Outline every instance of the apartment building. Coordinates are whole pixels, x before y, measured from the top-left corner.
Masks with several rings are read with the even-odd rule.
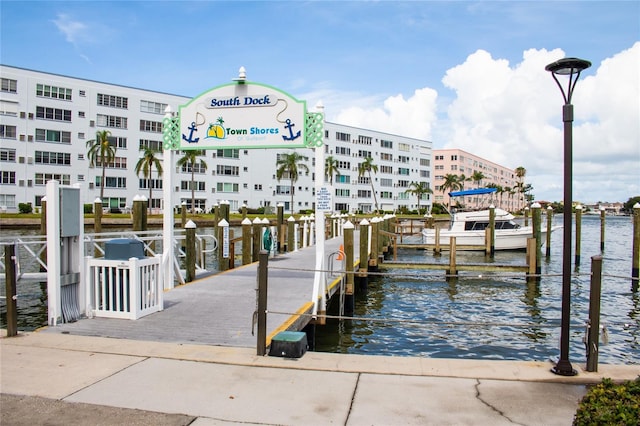
[[[458,202],[468,208],[485,207],[491,204],[509,211],[516,211],[522,209],[526,205],[522,194],[519,190],[520,179],[516,176],[515,170],[492,162],[486,159],[459,149],[433,150],[434,185],[433,194],[434,202],[447,206],[454,205]],[[495,185],[498,189],[496,193],[489,195],[481,195],[461,197],[451,200],[448,194],[451,190],[445,184],[447,175],[454,175],[459,178],[463,189],[482,188]],[[482,179],[474,180],[474,176],[479,177],[481,173]]]
[[[19,203],[29,203],[35,207],[40,206],[47,181],[54,179],[65,185],[80,184],[83,203],[92,204],[100,195],[102,166],[93,167],[87,157],[87,141],[95,139],[96,131],[109,130],[111,144],[116,147],[116,157],[106,168],[103,203],[105,208],[127,210],[136,195],[148,197],[151,185],[151,207],[159,212],[163,207],[163,178],[155,168],[148,179],[134,170],[144,148],[159,150],[158,157],[162,161],[162,122],[167,105],[174,111],[189,101],[187,97],[8,66],[0,64],[0,209],[10,212],[17,212]],[[391,211],[401,208],[416,209],[418,200],[407,192],[412,182],[431,183],[431,159],[432,143],[428,141],[325,122],[325,157],[332,156],[337,162],[339,173],[333,176],[333,203],[336,211],[372,211],[377,200],[380,209]],[[172,201],[176,207],[184,203],[191,209],[193,188],[195,208],[208,211],[216,202],[228,201],[233,212],[245,205],[251,208],[284,204],[285,212],[315,209],[314,150],[300,147],[297,152],[307,157],[308,172],[303,170],[293,188],[289,179],[276,180],[277,159],[290,149],[219,149],[206,151],[202,164],[177,166],[184,153],[175,153],[174,196]],[[358,165],[369,156],[379,170],[370,176],[358,174]],[[420,207],[431,205],[431,199],[421,199]],[[219,85],[206,82],[203,89]],[[294,205],[290,207],[292,190],[294,194]]]

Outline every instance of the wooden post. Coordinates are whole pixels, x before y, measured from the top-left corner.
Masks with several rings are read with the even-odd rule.
[[[256,316],[257,328],[257,356],[263,356],[266,354],[266,349],[267,303],[268,281],[268,259],[269,253],[263,250],[259,253],[258,276],[258,299]]]
[[[541,271],[541,248],[542,244],[541,233],[541,205],[537,202],[532,204],[532,210],[531,208],[532,218],[532,225],[533,231],[532,236],[536,239],[535,260],[536,275],[540,275]]]
[[[225,200],[224,200],[219,203],[221,220],[222,219],[224,219],[228,224],[229,222],[230,206],[229,201]]]
[[[578,204],[575,208],[576,235],[575,236],[575,257],[574,261],[576,270],[580,266],[581,250],[581,228],[582,206]]]
[[[378,224],[379,226],[378,218],[374,217],[371,221],[371,246],[369,256],[369,268],[377,272],[378,268],[378,258],[379,250],[378,243],[379,245],[378,238]]]
[[[589,306],[589,325],[587,337],[587,357],[586,368],[588,372],[598,372],[598,358],[600,318],[601,284],[602,272],[602,256],[593,256],[591,259],[591,272]]]
[[[343,225],[345,259],[344,261],[346,277],[345,298],[344,297],[345,302],[344,311],[347,316],[353,316],[355,296],[354,285],[354,276],[353,269],[355,261],[354,260],[354,226],[349,220]]]
[[[441,253],[440,240],[440,227],[436,226],[435,229],[435,244],[434,253],[439,254]]]
[[[540,280],[540,276],[536,276],[536,251],[537,243],[535,237],[527,238],[526,257],[526,263],[528,267],[527,278],[527,282],[538,281]]]
[[[133,200],[133,231],[147,231],[146,214],[146,205],[144,197],[136,195]]]
[[[4,261],[5,259],[5,283],[7,332],[7,337],[12,337],[18,335],[17,324],[17,285],[16,250],[16,243],[5,246]]]
[[[546,243],[546,257],[548,258],[550,257],[551,249],[551,241],[552,227],[553,209],[550,205],[547,208],[547,224],[546,230],[547,228]]]
[[[524,210],[524,225],[525,227],[529,225],[529,220],[528,216],[529,212],[529,207],[525,207]]]
[[[369,250],[369,246],[370,222],[363,218],[360,222],[360,230],[359,265],[359,274],[358,274],[360,285],[360,290],[366,290],[368,285],[368,268]]]
[[[186,263],[185,267],[186,271],[186,282],[192,282],[196,276],[195,272],[196,256],[196,248],[195,250],[196,240],[195,236],[196,232],[196,224],[191,220],[185,225],[186,239],[185,245],[186,247],[185,251],[186,253]]]
[[[292,252],[296,250],[295,243],[295,218],[291,215],[287,220],[287,252]]]
[[[103,214],[102,207],[102,202],[99,197],[94,200],[93,208],[94,214],[94,233],[98,234],[102,232],[102,218]]]
[[[606,212],[603,206],[600,209],[600,246],[601,252],[604,252],[605,246],[605,221]]]
[[[227,271],[230,267],[230,263],[234,261],[230,256],[229,250],[230,242],[229,228],[229,224],[223,217],[218,224],[218,255],[219,271]]]
[[[261,249],[261,234],[262,222],[257,216],[252,223],[252,238],[253,242],[252,247],[253,247],[252,252],[252,259],[254,262],[259,260],[259,256]]]
[[[640,275],[640,203],[636,203],[633,207],[633,220],[632,265],[632,292],[637,292],[638,291]]]
[[[448,275],[457,275],[456,258],[456,237],[451,236],[453,237],[450,237],[450,250],[449,269],[447,272]]]
[[[186,202],[182,202],[181,207],[181,227],[184,228],[187,222],[187,206]]]
[[[251,258],[252,249],[251,251],[251,221],[245,217],[241,223],[242,227],[242,264],[245,265],[251,263],[252,259]]]
[[[241,208],[242,218],[243,220],[247,218],[247,205],[245,204],[243,204]]]
[[[489,250],[487,254],[492,258],[495,256],[495,206],[490,204],[489,217]]]

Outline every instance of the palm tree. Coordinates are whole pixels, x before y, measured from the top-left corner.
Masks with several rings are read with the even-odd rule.
[[[276,164],[278,168],[276,172],[276,177],[278,181],[287,176],[291,183],[290,190],[291,202],[290,207],[292,216],[294,212],[294,185],[297,181],[299,177],[299,170],[308,172],[310,168],[303,162],[308,161],[308,157],[294,151],[290,154],[279,154]]]
[[[430,188],[428,184],[424,182],[416,182],[414,181],[410,183],[409,189],[404,192],[408,194],[416,195],[418,201],[417,206],[418,214],[420,214],[420,201],[423,195],[427,194],[431,194],[434,192]]]
[[[100,199],[104,200],[104,190],[106,166],[114,161],[116,153],[117,147],[109,142],[109,137],[111,136],[111,132],[107,130],[96,131],[96,138],[87,141],[86,146],[88,150],[87,154],[90,166],[94,167],[99,164],[101,165],[102,169],[100,184]]]
[[[487,177],[480,171],[474,171],[474,172],[470,178],[470,180],[476,183],[478,189],[479,188],[480,188],[481,181]]]
[[[526,169],[522,166],[520,166],[515,169],[515,173],[519,180],[517,183],[516,187],[517,187],[522,197],[522,200],[524,200],[524,178],[526,175]]]
[[[444,176],[444,182],[440,188],[443,194],[447,191],[455,191],[463,188],[463,183],[461,183],[458,175],[452,174],[448,174]],[[449,197],[449,207],[451,207],[451,200]]]
[[[325,169],[324,167],[325,176],[329,181],[330,185],[334,184],[333,183],[333,176],[335,175],[340,176],[341,174],[338,168],[338,160],[332,156],[328,156],[325,160]]]
[[[148,210],[151,214],[152,198],[152,171],[155,166],[158,173],[158,177],[162,176],[163,171],[160,159],[155,155],[161,152],[150,147],[146,147],[142,150],[144,154],[139,158],[134,170],[139,177],[141,172],[142,172],[144,178],[148,180],[149,195],[148,204]]]
[[[373,163],[373,159],[370,157],[366,157],[363,162],[358,164],[358,176],[361,177],[366,173],[367,173],[370,181],[372,192],[374,199],[374,204],[377,212],[379,208],[371,174],[371,170],[372,171],[377,174],[378,170],[378,166]]]
[[[202,170],[206,170],[207,166],[206,162],[202,159],[197,158],[206,155],[206,151],[202,150],[188,150],[184,152],[184,156],[177,160],[176,165],[181,168],[186,165],[191,172],[191,212],[194,213],[195,211],[195,169],[197,163]]]

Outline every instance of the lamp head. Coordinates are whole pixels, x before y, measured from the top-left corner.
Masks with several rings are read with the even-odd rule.
[[[578,73],[591,66],[591,62],[582,59],[574,58],[565,58],[554,62],[546,66],[544,69],[554,74],[561,75],[570,75]]]

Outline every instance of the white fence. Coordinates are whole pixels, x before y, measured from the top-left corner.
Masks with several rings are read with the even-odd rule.
[[[88,316],[92,314],[97,317],[128,319],[137,319],[149,314],[163,310],[163,282],[161,274],[161,254],[156,256],[142,259],[132,258],[128,260],[110,260],[87,257],[87,271],[86,276],[89,296]]]

